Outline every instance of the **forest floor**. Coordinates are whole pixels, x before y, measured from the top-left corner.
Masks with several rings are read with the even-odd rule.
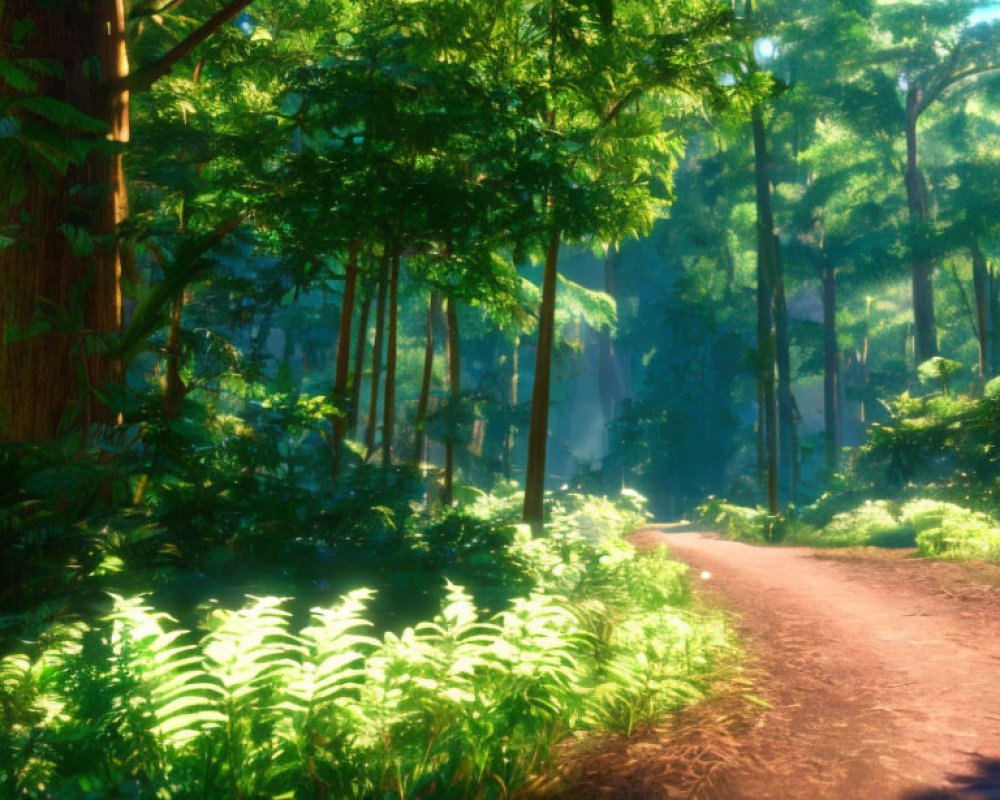
[[[703,602],[729,611],[748,653],[748,667],[729,676],[721,695],[637,739],[610,738],[585,751],[569,746],[564,762],[565,797],[623,799],[698,798],[709,800],[977,800],[1000,797],[1000,565],[951,563],[913,558],[913,551],[860,548],[845,550],[752,546],[670,526],[651,526],[629,537],[640,550],[665,544],[673,557],[690,565]],[[746,697],[764,698],[771,707],[761,708]]]

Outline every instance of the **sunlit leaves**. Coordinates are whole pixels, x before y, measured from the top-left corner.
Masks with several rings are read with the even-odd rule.
[[[468,591],[449,583],[438,616],[397,632],[372,637],[366,607],[373,593],[357,589],[329,608],[313,608],[306,623],[295,623],[279,597],[251,597],[242,609],[212,611],[205,622],[208,632],[190,633],[141,598],[115,598],[115,611],[102,622],[57,627],[37,656],[14,654],[0,661],[0,705],[6,726],[0,733],[0,779],[26,797],[40,796],[37,785],[71,769],[97,791],[127,779],[151,791],[195,790],[217,797],[283,796],[365,798],[384,793],[402,797],[505,797],[546,765],[552,747],[571,730],[610,725],[628,732],[701,693],[700,679],[726,641],[717,623],[677,612],[682,568],[660,555],[642,560],[618,538],[595,532],[584,538],[574,527],[572,513],[596,510],[611,527],[633,523],[632,512],[582,497],[568,500],[574,512],[556,511],[554,535],[536,541],[522,535],[511,544],[514,556],[537,562],[537,589],[491,618],[484,618]]]

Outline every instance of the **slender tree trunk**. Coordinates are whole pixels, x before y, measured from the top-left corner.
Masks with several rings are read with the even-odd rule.
[[[554,319],[556,298],[559,248],[561,235],[558,230],[553,229],[550,234],[545,263],[538,326],[538,339],[532,398],[523,516],[524,521],[530,524],[539,531],[543,522],[545,473],[551,374],[551,361],[554,338]]]
[[[624,385],[621,368],[609,325],[604,327],[599,331],[598,374],[598,385],[606,432],[609,425],[618,415],[624,392]],[[604,262],[604,290],[611,297],[617,301],[615,294],[614,270],[617,262],[618,248],[612,244],[608,249]],[[606,455],[609,450],[609,443],[605,434],[604,449]]]
[[[12,337],[0,342],[0,441],[46,441],[67,428],[117,421],[117,412],[101,402],[104,388],[121,382],[121,364],[104,354],[99,337],[118,331],[121,321],[121,253],[114,239],[117,224],[128,212],[120,154],[97,150],[62,176],[51,170],[49,182],[28,179],[25,198],[0,218],[0,225],[20,226],[18,244],[0,250],[0,331],[23,331],[39,320],[67,313],[81,324],[70,331],[53,323],[48,332],[28,337]],[[29,57],[58,63],[66,76],[60,79],[35,74],[40,94],[69,103],[87,115],[108,124],[107,139],[121,144],[129,140],[129,94],[98,91],[97,80],[116,80],[128,74],[123,0],[95,0],[90,3],[43,4],[33,0],[9,0],[0,6],[0,58]],[[69,221],[96,237],[96,248],[87,256],[77,256],[61,226]],[[15,22],[26,20],[35,26],[15,51],[7,48]],[[19,93],[0,80],[0,100]],[[58,131],[59,137],[74,138],[69,131]]]
[[[357,336],[355,346],[353,373],[351,383],[351,398],[349,406],[348,429],[350,436],[356,436],[357,432],[360,413],[361,389],[363,381],[365,352],[368,338],[368,324],[372,302],[371,280],[367,279],[365,283],[360,304],[360,316],[357,329]]]
[[[989,305],[989,277],[987,263],[978,241],[974,241],[972,246],[973,280],[976,317],[976,330],[978,346],[978,376],[981,385],[990,373],[988,349]]]
[[[374,453],[378,415],[379,388],[381,375],[386,297],[388,286],[389,255],[386,251],[380,264],[377,293],[375,331],[372,356],[372,371],[370,384],[369,405],[365,435],[366,458],[370,459]]]
[[[361,242],[356,239],[350,242],[345,273],[343,297],[341,304],[336,356],[335,379],[332,394],[332,400],[338,412],[333,419],[333,432],[334,476],[339,472],[341,451],[348,427],[348,420],[347,416],[349,400],[348,391],[351,334],[352,322],[358,273],[358,256]]]
[[[777,237],[773,239],[774,265],[774,312],[777,376],[777,393],[779,436],[779,452],[780,456],[779,475],[784,474],[787,487],[786,501],[794,504],[798,479],[798,451],[794,400],[791,389],[790,349],[783,269],[781,262]]]
[[[454,495],[455,448],[458,438],[458,432],[456,422],[461,394],[461,370],[460,343],[457,310],[457,305],[453,297],[447,297],[447,344],[449,387],[449,400],[452,424],[445,441],[446,459],[442,501],[445,506],[452,506]]]
[[[173,305],[166,351],[166,360],[165,383],[163,399],[164,416],[169,420],[176,419],[180,414],[187,391],[186,387],[180,374],[180,365],[182,354],[182,349],[180,339],[180,323],[184,302],[184,294],[182,290],[175,297]]]
[[[934,267],[927,230],[929,214],[925,179],[918,164],[917,127],[922,94],[919,86],[911,86],[907,93],[906,139],[907,153],[905,177],[911,234],[912,288],[915,337],[915,361],[918,365],[938,354],[933,288],[933,275]]]
[[[756,444],[756,472],[757,484],[760,489],[767,486],[767,455],[765,439],[767,423],[765,413],[764,384],[758,366],[757,391],[757,405]]]
[[[836,324],[836,284],[835,269],[832,263],[824,257],[821,273],[824,335],[824,444],[826,471],[829,476],[835,474],[839,467],[840,435],[839,390],[839,351]]]
[[[771,202],[766,136],[761,108],[755,106],[752,113],[752,123],[754,143],[757,220],[757,278],[759,379],[764,410],[764,437],[766,460],[766,494],[769,513],[775,515],[779,511],[778,490],[778,440],[775,378],[776,338],[774,313],[776,262],[774,227]]]
[[[439,305],[439,293],[433,289],[430,294],[426,326],[426,340],[421,385],[415,421],[415,436],[413,458],[414,464],[419,464],[425,461],[424,454],[426,441],[425,426],[429,403],[430,391],[432,380],[434,351],[435,344],[434,325]]]
[[[989,377],[995,377],[1000,371],[1000,280],[994,267],[987,266],[988,305],[989,357],[988,361],[989,371]]]
[[[400,257],[397,247],[392,254],[389,281],[389,319],[386,360],[386,376],[383,415],[382,464],[385,469],[391,467],[396,414],[396,387],[398,316],[398,290],[400,271]]]
[[[516,437],[517,427],[515,421],[518,405],[519,381],[519,362],[520,336],[515,334],[511,354],[511,374],[509,404],[510,417],[505,436],[503,452],[503,477],[508,481],[512,478],[513,454],[516,443]]]

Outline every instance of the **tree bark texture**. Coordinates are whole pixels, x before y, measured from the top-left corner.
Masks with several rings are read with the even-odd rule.
[[[425,428],[432,380],[435,339],[435,327],[434,323],[440,303],[439,295],[436,290],[432,290],[429,300],[426,327],[425,347],[421,386],[419,395],[414,427],[415,431],[413,459],[415,465],[424,462],[424,453],[426,438]]]
[[[398,321],[398,290],[400,274],[400,256],[397,248],[392,254],[389,281],[389,320],[387,340],[385,393],[383,415],[382,460],[383,467],[388,468],[391,464],[396,414],[396,388]]]
[[[374,453],[378,415],[378,407],[382,360],[386,298],[388,286],[389,256],[387,252],[381,260],[378,278],[375,330],[372,357],[372,370],[370,386],[369,405],[366,425],[365,438],[366,458],[370,459]]]
[[[449,388],[449,402],[453,424],[452,428],[448,433],[445,444],[445,456],[446,460],[442,501],[445,506],[451,506],[454,497],[455,448],[458,437],[458,431],[454,429],[454,421],[457,420],[459,404],[461,396],[461,367],[460,344],[457,307],[454,297],[447,297],[447,345]]]
[[[538,531],[543,523],[545,475],[551,372],[551,362],[554,338],[554,320],[557,286],[558,256],[561,235],[557,229],[550,232],[543,277],[542,294],[539,312],[538,336],[528,443],[528,452],[523,513],[523,519]]]
[[[925,179],[918,162],[917,126],[921,104],[921,88],[914,86],[907,91],[906,142],[907,154],[905,172],[905,178],[911,235],[912,294],[915,335],[915,360],[916,366],[938,354],[933,288],[933,277],[934,265],[927,230],[929,212]]]
[[[50,168],[47,181],[29,180],[26,197],[0,221],[0,225],[20,223],[21,241],[0,253],[0,441],[46,441],[67,427],[116,422],[117,413],[100,400],[104,389],[121,381],[121,364],[102,352],[100,336],[117,332],[121,322],[121,257],[114,236],[117,224],[128,213],[120,153],[92,151],[82,164],[70,166],[64,175]],[[39,94],[66,102],[108,126],[107,138],[117,144],[129,141],[129,94],[101,92],[98,83],[128,75],[123,0],[93,0],[89,3],[42,4],[34,0],[6,0],[0,19],[0,43],[11,41],[13,24],[28,19],[35,27],[15,52],[0,44],[0,58],[29,57],[59,62],[66,74],[65,79],[39,77]],[[100,238],[92,254],[75,257],[69,237],[60,228],[67,223]],[[14,335],[38,321],[37,310],[50,319],[71,319],[70,325],[54,323],[47,332],[29,337]],[[0,99],[15,94],[7,83],[0,81]],[[70,131],[59,131],[60,136],[73,137]]]

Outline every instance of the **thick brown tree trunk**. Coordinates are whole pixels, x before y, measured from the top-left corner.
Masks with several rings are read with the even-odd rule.
[[[432,380],[435,339],[434,333],[436,316],[439,312],[439,293],[433,289],[430,294],[426,326],[426,336],[422,378],[414,426],[415,432],[413,460],[416,465],[424,461],[424,451],[426,440],[425,427]]]
[[[459,433],[454,422],[458,419],[458,411],[461,394],[461,369],[460,342],[457,311],[457,305],[453,297],[447,297],[447,343],[449,390],[449,403],[451,410],[452,425],[445,442],[445,470],[442,503],[446,506],[453,504],[454,494],[455,448]]]
[[[914,85],[907,94],[906,141],[907,153],[905,179],[911,234],[912,293],[915,335],[915,361],[917,365],[938,354],[933,288],[933,276],[934,266],[927,231],[929,213],[925,180],[918,164],[917,129],[921,99],[921,89]]]
[[[539,312],[538,335],[530,420],[523,520],[539,531],[543,523],[545,475],[551,372],[551,362],[554,339],[554,319],[556,299],[559,248],[561,236],[558,230],[553,229],[550,233],[543,276],[542,295]]]
[[[388,468],[391,464],[393,442],[395,430],[396,404],[397,341],[398,333],[398,291],[400,271],[400,259],[398,248],[392,253],[389,281],[389,320],[387,341],[385,393],[383,415],[382,461],[383,467]]]
[[[375,450],[375,444],[378,415],[378,407],[382,360],[386,298],[388,286],[389,255],[387,251],[381,260],[378,278],[375,330],[372,357],[372,371],[370,384],[369,407],[366,424],[365,438],[366,458],[370,460]]]
[[[349,406],[348,425],[348,435],[356,436],[360,412],[361,392],[364,370],[364,361],[368,335],[368,322],[370,314],[372,297],[371,280],[367,279],[365,283],[360,304],[360,314],[357,329],[354,358],[353,373],[351,381],[351,397]]]
[[[760,396],[763,404],[764,440],[767,507],[770,514],[776,515],[779,509],[778,492],[778,436],[775,376],[776,336],[774,315],[776,260],[774,226],[771,202],[766,135],[760,106],[755,106],[752,113],[752,123],[754,144],[757,221],[757,328]]]
[[[839,388],[839,351],[836,324],[836,279],[834,266],[824,257],[821,273],[824,337],[824,446],[826,470],[829,476],[835,474],[839,467],[840,437]]]
[[[121,364],[101,352],[100,336],[118,331],[121,322],[120,255],[113,236],[127,209],[120,154],[92,152],[81,165],[70,166],[64,176],[49,169],[47,180],[28,180],[26,197],[0,220],[0,225],[20,225],[18,244],[0,250],[0,330],[11,337],[0,343],[0,441],[45,441],[65,429],[97,422],[114,423],[118,414],[101,401],[104,389],[121,381]],[[65,79],[46,78],[34,73],[40,85],[37,93],[68,103],[108,125],[107,139],[123,144],[129,138],[128,93],[100,92],[97,81],[122,78],[128,73],[124,34],[124,0],[95,0],[90,3],[41,4],[35,0],[9,0],[0,7],[0,58],[34,58],[57,62],[65,72]],[[74,256],[66,224],[104,239],[87,255]],[[12,27],[23,19],[35,26],[15,50],[2,44],[12,41]],[[19,335],[41,319],[50,321],[47,332],[28,337]],[[16,94],[7,83],[0,81],[0,99]],[[75,134],[64,130],[56,135],[70,139]]]
[[[332,401],[338,412],[333,419],[333,429],[334,475],[338,471],[342,446],[348,429],[348,384],[350,373],[350,351],[352,322],[358,273],[358,256],[361,242],[356,239],[349,244],[348,259],[345,271],[344,288],[341,305],[336,355],[335,380],[332,395]]]

